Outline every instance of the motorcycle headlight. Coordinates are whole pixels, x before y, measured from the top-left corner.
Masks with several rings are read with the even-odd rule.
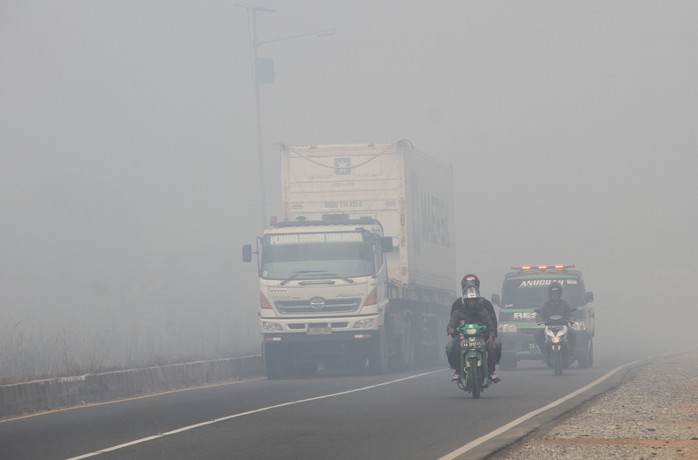
[[[560,338],[556,336],[551,338],[553,343],[558,343],[560,342]]]
[[[262,327],[265,332],[274,332],[283,331],[283,329],[282,325],[277,323],[264,321],[263,320]]]
[[[361,320],[355,322],[353,326],[354,329],[370,329],[374,328],[375,322],[375,318],[370,318]]]
[[[572,324],[572,328],[577,331],[586,331],[586,325],[584,321],[576,321]]]
[[[473,335],[477,334],[477,329],[475,328],[467,328],[466,330],[466,334],[471,335]]]
[[[518,328],[516,324],[510,323],[503,323],[498,325],[498,330],[499,332],[510,333],[514,333],[518,332]]]

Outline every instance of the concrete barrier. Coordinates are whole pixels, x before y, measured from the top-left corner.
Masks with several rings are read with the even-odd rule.
[[[193,362],[78,376],[34,381],[0,386],[0,417],[4,417],[41,411],[112,400],[139,395],[143,395],[224,382],[264,375],[264,366],[260,355],[243,357]]]

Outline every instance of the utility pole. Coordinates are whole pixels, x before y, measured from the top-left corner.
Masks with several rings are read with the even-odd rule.
[[[250,35],[250,51],[252,76],[254,83],[255,96],[257,151],[259,174],[259,185],[261,228],[264,229],[269,223],[267,217],[266,183],[262,139],[262,131],[259,83],[274,83],[274,75],[273,60],[258,58],[258,49],[262,45],[274,42],[309,36],[323,37],[335,34],[335,29],[329,29],[278,38],[265,41],[258,41],[256,20],[257,12],[272,13],[276,11],[260,7],[244,5],[235,5],[247,10]]]
[[[248,22],[250,33],[250,45],[251,67],[252,77],[254,82],[256,121],[257,153],[258,163],[261,229],[264,229],[268,225],[266,212],[266,187],[265,172],[262,142],[260,96],[258,68],[259,64],[257,54],[259,44],[257,40],[257,28],[256,23],[257,11],[269,13],[276,11],[274,10],[258,7],[237,5],[247,10],[248,16]]]

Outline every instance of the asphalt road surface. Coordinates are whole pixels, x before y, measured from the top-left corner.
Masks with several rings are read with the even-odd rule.
[[[321,375],[312,378],[277,381],[258,379],[33,415],[0,421],[0,459],[57,459],[80,458],[119,459],[326,459],[438,459],[444,457],[481,458],[508,444],[522,434],[548,421],[593,395],[618,383],[626,368],[614,370],[636,358],[620,357],[603,359],[597,356],[595,368],[582,370],[574,366],[560,376],[536,363],[524,363],[515,371],[497,371],[503,381],[485,390],[481,399],[475,400],[450,382],[451,372],[446,369],[421,369],[408,373],[356,377]],[[582,392],[578,391],[600,379],[600,383]]]

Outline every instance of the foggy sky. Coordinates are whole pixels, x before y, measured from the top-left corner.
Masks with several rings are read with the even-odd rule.
[[[249,2],[278,11],[258,14],[259,42],[333,27],[337,34],[323,38],[305,37],[261,45],[258,55],[275,60],[276,82],[261,85],[261,116],[269,215],[279,214],[278,144],[355,143],[409,139],[421,150],[455,166],[457,272],[480,273],[485,294],[498,292],[504,272],[513,264],[572,263],[584,271],[588,289],[595,291],[599,342],[610,345],[631,339],[627,329],[645,327],[652,318],[675,314],[677,336],[687,336],[696,322],[698,206],[694,175],[698,167],[698,4],[692,1],[482,2],[323,1]],[[246,10],[224,1],[4,1],[0,3],[0,229],[0,323],[36,325],[42,333],[87,334],[106,329],[118,337],[162,336],[176,331],[196,354],[258,352],[257,291],[254,268],[240,261],[240,246],[259,234],[260,205],[256,145],[254,89],[250,67],[250,40]],[[136,343],[127,353],[168,353],[161,344]]]

